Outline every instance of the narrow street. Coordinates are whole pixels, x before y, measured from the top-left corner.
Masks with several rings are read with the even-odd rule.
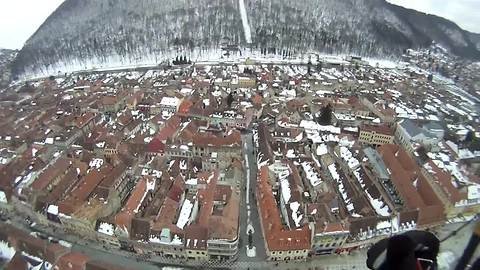
[[[109,250],[105,250],[94,248],[89,246],[74,244],[72,247],[72,251],[79,252],[85,254],[94,259],[129,268],[134,269],[157,270],[162,269],[162,266],[156,266],[150,263],[135,260],[135,259],[109,252]]]
[[[245,180],[244,189],[245,193],[242,197],[240,209],[240,240],[241,244],[239,253],[239,261],[261,261],[265,260],[266,256],[265,248],[258,212],[255,193],[256,191],[256,182],[257,173],[256,158],[253,152],[254,151],[253,144],[253,136],[251,132],[242,135],[242,139],[245,161],[245,166],[244,170],[245,174]],[[253,244],[256,248],[256,257],[252,258],[247,257],[246,253],[248,242],[247,228],[250,223],[254,227],[254,232],[252,236]]]

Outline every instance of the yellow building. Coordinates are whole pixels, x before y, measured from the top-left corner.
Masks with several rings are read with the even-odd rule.
[[[238,87],[243,88],[254,88],[256,85],[256,79],[248,77],[239,77],[238,80]]]
[[[391,144],[394,142],[394,135],[390,127],[386,125],[365,125],[361,127],[359,137],[359,142],[366,144],[376,145]]]
[[[315,233],[312,239],[312,251],[317,255],[331,254],[335,253],[337,249],[342,247],[345,243],[350,233],[349,229],[344,225],[338,222],[334,223],[327,223],[329,224],[317,223],[315,225]]]

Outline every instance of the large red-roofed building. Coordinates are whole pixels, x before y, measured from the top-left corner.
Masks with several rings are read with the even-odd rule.
[[[273,194],[271,185],[269,183],[269,171],[267,166],[262,166],[259,171],[257,187],[257,200],[262,229],[267,255],[270,260],[300,260],[306,258],[311,248],[311,229],[306,225],[297,229],[289,229],[283,226],[280,212]]]
[[[445,219],[444,209],[444,205],[435,193],[432,187],[425,177],[422,175],[419,167],[403,148],[397,145],[390,144],[386,144],[379,147],[378,150],[381,155],[386,166],[390,174],[390,178],[395,188],[403,200],[405,210],[418,210],[418,218],[415,222],[419,225],[435,224]]]

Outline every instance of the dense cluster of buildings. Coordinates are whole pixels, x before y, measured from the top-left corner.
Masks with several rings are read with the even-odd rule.
[[[297,74],[283,83],[296,91],[293,96],[273,93],[263,97],[265,101],[255,134],[258,151],[257,157],[259,166],[257,201],[262,217],[262,225],[268,257],[273,260],[306,258],[310,255],[347,252],[370,244],[392,234],[416,228],[428,228],[456,220],[460,216],[472,216],[480,210],[478,166],[480,154],[477,149],[469,149],[465,143],[466,133],[478,134],[478,111],[472,105],[476,103],[428,80],[428,74],[411,74],[410,70],[357,68],[349,69],[335,68],[308,73],[309,67],[284,67],[285,73]],[[319,124],[325,106],[332,106],[332,123]],[[278,68],[273,73],[277,80],[283,76]],[[268,234],[282,235],[271,240]],[[458,107],[471,108],[460,113]],[[460,117],[462,122],[454,122],[455,117]],[[456,134],[447,138],[446,132]],[[266,81],[265,92],[270,89]],[[302,80],[298,84],[293,80]]]
[[[115,264],[110,264],[103,261],[97,260],[80,252],[73,251],[70,243],[35,233],[29,233],[10,225],[4,224],[0,224],[0,241],[1,259],[7,263],[2,266],[2,269],[9,270],[32,269],[40,269],[63,270],[71,269],[88,270],[126,270],[129,269]]]
[[[254,144],[257,173],[254,198],[255,209],[260,217],[260,227],[255,230],[262,235],[268,260],[301,260],[314,255],[347,252],[401,231],[439,225],[480,211],[480,152],[470,149],[466,141],[468,137],[479,135],[478,112],[473,101],[447,86],[432,82],[426,74],[405,69],[386,69],[337,61],[320,64],[296,65],[269,65],[193,66],[160,70],[75,75],[32,82],[2,94],[0,110],[0,207],[6,211],[17,211],[34,220],[37,225],[66,232],[111,248],[133,251],[138,254],[195,260],[235,261],[239,254],[240,219],[244,204],[246,175],[244,143]],[[243,140],[242,132],[253,132],[253,142]],[[331,114],[330,123],[322,123],[324,111]]]
[[[193,76],[182,70],[165,72],[111,74],[85,79],[72,77],[53,80],[49,79],[19,88],[13,99],[4,102],[2,109],[2,125],[1,204],[6,207],[12,207],[35,220],[37,224],[74,234],[97,243],[146,255],[203,260],[234,260],[238,254],[240,192],[244,181],[242,146],[240,128],[249,125],[253,111],[248,105],[240,104],[233,111],[226,101],[228,94],[221,90],[212,93],[208,70]]]

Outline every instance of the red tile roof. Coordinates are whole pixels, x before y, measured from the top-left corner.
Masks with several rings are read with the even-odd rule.
[[[341,223],[339,222],[332,222],[326,223],[319,222],[317,221],[315,228],[315,233],[318,234],[324,234],[332,233],[330,234],[339,233],[349,233],[349,228]]]
[[[393,136],[393,132],[391,128],[388,126],[384,124],[385,125],[364,125],[361,127],[361,131],[372,132],[376,132],[374,133],[386,135]]]
[[[263,97],[261,95],[257,94],[255,94],[251,99],[252,103],[257,106],[261,106],[261,105],[263,101]]]
[[[415,180],[422,176],[418,172],[418,166],[415,165],[413,160],[409,157],[405,150],[396,145],[388,144],[379,147],[378,150],[391,174],[391,179],[397,190],[405,201],[406,205],[409,209],[414,209],[426,206],[413,184]]]
[[[213,210],[215,191],[218,179],[219,173],[218,169],[217,171],[211,172],[203,172],[198,174],[197,176],[199,183],[205,183],[206,185],[205,189],[201,189],[198,191],[199,203],[199,215],[198,222],[201,226],[208,227],[209,219],[211,215]]]
[[[129,229],[130,227],[132,218],[135,216],[137,210],[142,203],[146,196],[143,195],[147,192],[147,181],[153,181],[151,177],[147,177],[145,176],[139,180],[133,191],[131,193],[129,198],[126,203],[123,207],[121,211],[115,216],[115,224],[119,227]]]
[[[140,90],[130,95],[127,101],[127,104],[134,106],[140,102],[143,99],[144,95],[144,91]]]
[[[28,267],[28,263],[25,258],[21,253],[17,251],[13,257],[6,265],[4,269],[7,270],[18,270],[29,269]]]
[[[178,111],[178,113],[183,115],[187,115],[190,109],[193,105],[193,102],[189,100],[184,100],[180,105]]]
[[[76,128],[81,128],[83,127],[95,118],[96,114],[92,112],[86,112],[79,116],[75,116],[74,121],[74,126],[78,127]]]
[[[72,164],[73,163],[71,159],[65,158],[59,158],[57,161],[43,171],[37,179],[32,183],[31,188],[35,190],[42,190],[46,188],[54,178],[55,178],[66,173],[68,169]]]
[[[100,169],[96,169],[92,170],[83,178],[64,200],[59,203],[59,209],[61,213],[67,214],[71,214],[82,205],[86,202],[90,195],[101,182],[110,172],[113,168],[109,165],[103,165]]]
[[[230,197],[232,193],[232,187],[227,185],[217,185],[215,189],[214,198],[215,201],[221,201],[226,202]]]
[[[169,228],[173,232],[177,232],[181,230],[174,224],[175,218],[177,211],[180,206],[179,202],[176,201],[168,197],[167,196],[164,200],[162,205],[152,225],[152,229],[160,231],[165,228]]]
[[[206,249],[207,245],[208,235],[208,228],[204,226],[198,224],[194,224],[185,228],[185,237],[186,243],[185,247],[188,249],[198,250],[202,250]]]
[[[53,269],[57,269],[54,267],[58,267],[59,270],[81,270],[85,269],[85,266],[89,258],[88,256],[78,252],[71,252],[60,257],[56,263],[55,264]]]
[[[7,231],[9,237],[9,241],[16,250],[20,250],[24,251],[29,254],[43,259],[53,264],[59,257],[67,252],[66,248],[58,244],[53,244],[41,239],[28,234],[25,232],[9,225],[1,228],[2,230]]]
[[[311,245],[310,241],[311,235],[311,231],[307,225],[295,230],[290,230],[282,225],[280,213],[269,182],[269,172],[267,166],[263,166],[260,170],[258,177],[257,192],[257,198],[259,206],[259,210],[261,218],[261,222],[265,239],[267,243],[267,246],[270,251],[278,251],[299,250],[310,249]]]
[[[107,188],[114,186],[121,180],[120,176],[125,173],[126,168],[127,170],[127,166],[124,162],[120,161],[116,166],[112,168],[112,170],[104,179],[100,184],[99,186]]]
[[[115,105],[117,101],[117,97],[115,96],[104,96],[102,99],[102,104],[105,106],[111,105]]]
[[[128,110],[117,117],[116,121],[119,125],[124,126],[128,125],[129,123],[133,121],[133,117],[130,111]]]
[[[391,173],[391,180],[395,186],[400,195],[404,200],[407,210],[412,209],[419,209],[417,224],[422,225],[438,222],[444,219],[444,207],[441,201],[436,194],[426,178],[422,175],[419,167],[403,148],[397,145],[387,144],[382,146],[378,150],[383,158],[384,162]]]
[[[361,105],[360,100],[359,101],[358,97],[352,96],[348,99],[348,104],[353,105]]]
[[[452,182],[452,178],[451,174],[440,169],[434,162],[430,160],[428,164],[432,169],[433,173],[431,173],[433,177],[437,182],[445,193],[450,202],[453,204],[462,200],[466,200],[467,199],[467,195],[464,191],[462,193],[453,186]]]
[[[240,131],[236,130],[233,130],[229,135],[225,136],[216,136],[210,133],[200,134],[202,135],[198,134],[199,135],[193,137],[193,143],[197,146],[214,146],[218,147],[227,146],[241,146],[241,135]]]
[[[165,149],[165,145],[160,139],[156,138],[155,138],[151,140],[147,147],[147,152],[152,153],[163,153]]]
[[[215,193],[215,201],[225,202],[226,204],[222,210],[221,214],[217,215],[211,215],[209,221],[209,239],[226,239],[233,240],[237,238],[238,225],[239,211],[239,196],[236,192],[232,192],[231,186],[217,185]]]
[[[168,192],[167,197],[177,202],[179,202],[184,191],[185,191],[184,186],[177,183],[178,181],[176,180],[174,184],[173,184]]]
[[[175,133],[178,129],[180,127],[181,121],[180,117],[176,116],[173,116],[166,122],[165,127],[162,128],[155,137],[158,141],[164,142],[167,138],[171,138]]]

